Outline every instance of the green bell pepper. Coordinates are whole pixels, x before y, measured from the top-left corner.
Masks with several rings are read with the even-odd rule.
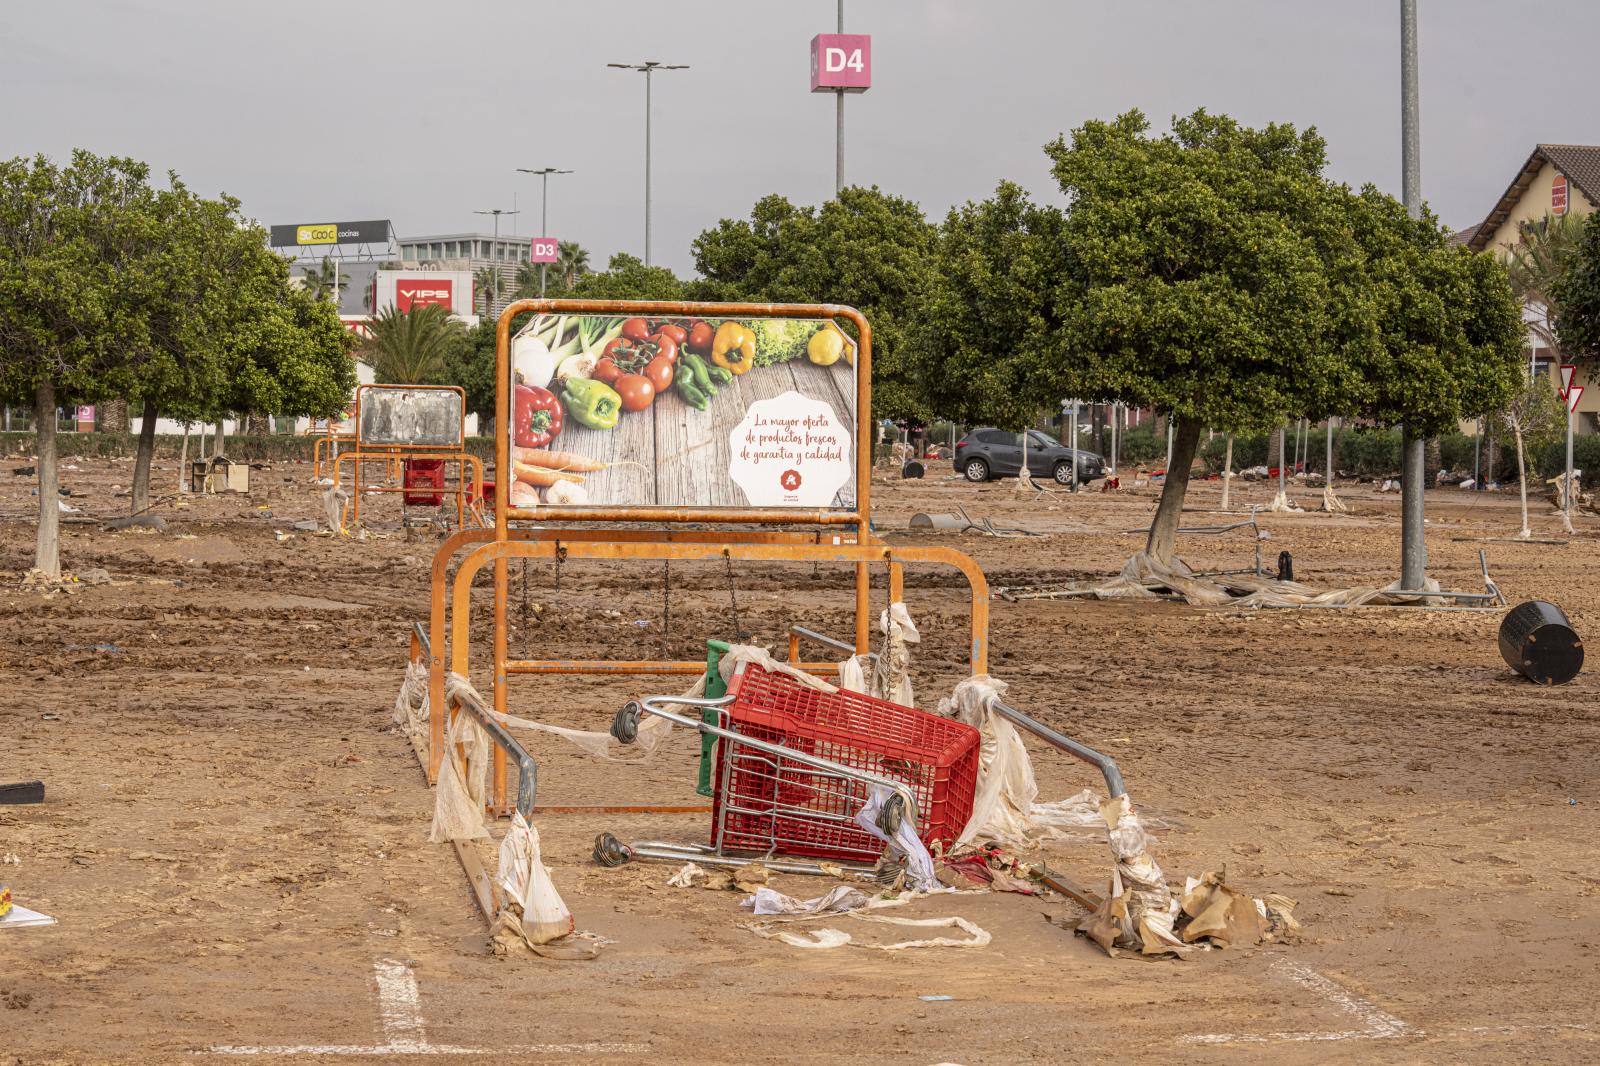
[[[569,378],[565,380],[564,397],[567,412],[582,425],[594,429],[611,429],[617,424],[621,410],[621,398],[618,392],[602,381],[583,378]]]

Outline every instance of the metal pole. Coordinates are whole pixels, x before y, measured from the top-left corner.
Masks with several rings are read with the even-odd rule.
[[[1071,451],[1071,465],[1072,473],[1070,487],[1073,492],[1078,491],[1078,454],[1076,445],[1078,441],[1078,404],[1075,399],[1072,404],[1069,419],[1069,447]]]
[[[1417,17],[1416,0],[1400,0],[1401,35],[1402,171],[1403,200],[1408,213],[1415,219],[1421,214]],[[1424,488],[1425,440],[1405,425],[1402,440],[1402,525],[1401,584],[1404,589],[1425,588],[1426,566]]]
[[[845,96],[844,89],[837,89],[836,94],[836,184],[835,189],[837,197],[844,187],[845,159],[844,134]],[[844,0],[838,0],[837,11],[837,33],[844,34]]]
[[[547,222],[547,201],[549,172],[547,171],[542,177],[541,208],[541,237],[548,237]],[[540,283],[539,294],[541,299],[545,298],[546,276],[546,263],[540,262]]]
[[[1325,488],[1332,489],[1334,475],[1333,460],[1334,436],[1334,418],[1330,415],[1327,420],[1326,437],[1325,482]]]
[[[1286,495],[1286,479],[1285,475],[1286,457],[1286,446],[1287,424],[1279,430],[1280,442],[1278,461],[1279,471],[1279,483],[1280,495]]]
[[[1570,529],[1571,521],[1572,500],[1574,493],[1574,447],[1575,411],[1571,408],[1576,405],[1569,405],[1569,410],[1566,440],[1566,475],[1563,504],[1566,524]]]
[[[1114,477],[1117,472],[1119,443],[1118,404],[1114,401],[1111,406],[1111,473]]]
[[[644,72],[646,76],[645,166],[645,233],[644,262],[647,267],[651,264],[651,104],[652,70],[647,66]]]

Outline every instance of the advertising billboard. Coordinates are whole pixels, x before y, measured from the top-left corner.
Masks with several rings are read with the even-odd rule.
[[[270,228],[270,244],[274,247],[328,246],[343,244],[388,244],[390,229],[389,220],[367,220],[369,221],[275,225]]]
[[[856,499],[857,397],[854,342],[831,320],[807,319],[642,317],[547,315],[535,317],[512,341],[510,351],[510,502],[513,507],[560,506],[854,509]]]
[[[810,86],[812,92],[865,92],[871,85],[871,36],[854,34],[819,34],[811,41],[810,70]]]
[[[374,277],[373,306],[375,311],[391,306],[408,313],[414,307],[435,304],[444,305],[453,315],[468,316],[472,314],[473,281],[469,271],[412,270],[377,270]]]

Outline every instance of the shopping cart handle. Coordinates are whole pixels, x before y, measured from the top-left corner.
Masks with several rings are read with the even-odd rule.
[[[637,700],[630,700],[615,713],[610,731],[611,735],[621,743],[630,744],[636,740],[641,717],[645,713],[660,717],[678,725],[704,732],[718,732],[714,729],[708,730],[705,723],[667,711],[664,707],[677,705],[706,708],[720,708],[733,702],[733,695],[712,699],[678,696],[652,696]]]

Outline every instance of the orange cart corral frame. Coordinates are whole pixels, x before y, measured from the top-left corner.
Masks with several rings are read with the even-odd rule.
[[[970,667],[975,674],[987,671],[988,582],[975,561],[954,549],[931,546],[890,547],[870,531],[871,429],[871,329],[862,313],[843,305],[752,304],[645,301],[526,300],[514,302],[499,316],[496,337],[495,521],[492,528],[460,531],[445,539],[432,561],[428,652],[430,724],[428,778],[435,782],[444,753],[446,718],[456,710],[446,706],[445,669],[470,677],[471,590],[475,576],[486,567],[494,572],[491,664],[493,710],[507,712],[507,679],[514,674],[696,674],[705,670],[705,660],[548,660],[511,658],[508,653],[507,609],[510,559],[655,561],[736,560],[796,563],[827,562],[853,564],[855,571],[854,645],[858,653],[868,652],[871,632],[870,585],[872,565],[886,565],[891,601],[902,598],[905,563],[948,565],[966,575],[970,588]],[[532,509],[510,507],[509,456],[509,344],[511,320],[525,312],[654,317],[843,319],[854,327],[857,338],[856,377],[855,504],[853,509],[561,506]],[[505,752],[496,746],[490,811],[508,815]],[[629,529],[637,524],[786,527],[781,529]],[[813,673],[836,673],[837,663],[798,663]],[[511,528],[516,521],[541,523],[539,528]],[[464,551],[465,555],[451,577],[451,562]],[[586,529],[561,525],[584,522]]]
[[[456,464],[456,476],[453,486],[448,483],[435,491],[453,496],[456,504],[458,527],[464,527],[469,514],[482,525],[476,504],[483,494],[483,467],[480,459],[466,450],[465,440],[466,401],[464,389],[458,386],[361,384],[356,388],[354,448],[338,453],[332,460],[331,473],[336,484],[341,481],[343,464],[350,462],[353,468],[352,523],[359,525],[361,518],[361,503],[364,492],[407,492],[405,483],[362,486],[363,463],[377,461],[386,462],[389,480],[395,480],[395,471],[406,459],[435,459]],[[364,393],[373,389],[402,389],[415,392],[454,392],[460,399],[459,445],[373,444],[360,440],[361,412]]]

